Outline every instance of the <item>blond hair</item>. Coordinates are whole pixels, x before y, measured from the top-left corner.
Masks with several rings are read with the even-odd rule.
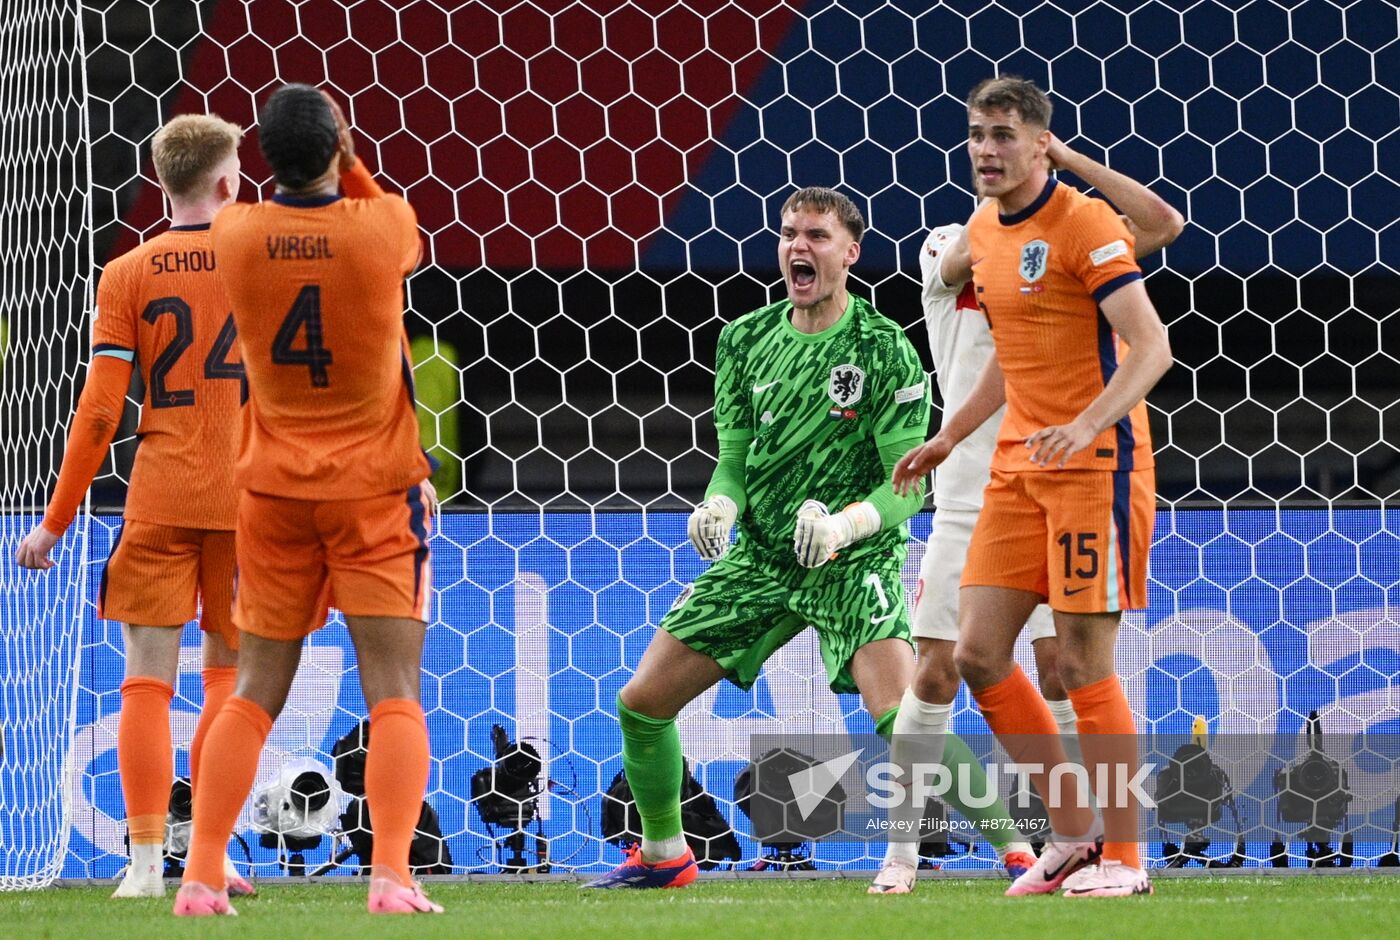
[[[242,128],[215,115],[182,115],[169,120],[155,135],[152,145],[152,156],[157,175],[163,188],[172,197],[190,197],[205,182],[209,173],[237,147],[243,135]]]

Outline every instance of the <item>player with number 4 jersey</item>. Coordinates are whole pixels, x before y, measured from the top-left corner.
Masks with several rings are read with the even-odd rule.
[[[193,833],[185,876],[174,911],[179,917],[233,913],[215,859],[223,850],[255,774],[262,745],[283,706],[299,662],[308,619],[330,597],[347,618],[373,734],[366,761],[365,788],[375,833],[368,906],[371,913],[441,912],[413,881],[407,858],[428,777],[430,751],[418,684],[430,593],[428,537],[431,465],[418,444],[411,369],[403,323],[403,279],[419,262],[420,242],[413,211],[402,198],[384,193],[355,155],[350,130],[337,105],[315,88],[291,83],[272,93],[259,112],[259,144],[278,184],[271,201],[227,207],[215,220],[211,235],[234,311],[248,375],[249,401],[236,477],[238,486],[237,549],[240,573],[234,616],[244,640],[237,688],[212,728],[202,772],[217,783],[195,796]]]
[[[347,571],[336,579],[336,607],[360,614],[425,618],[429,587],[419,485],[432,470],[420,447],[408,348],[403,323],[403,279],[419,262],[420,244],[414,211],[402,197],[384,193],[358,159],[339,177],[345,195],[297,195],[280,192],[267,202],[229,205],[215,221],[212,233],[239,327],[251,392],[236,475],[237,486],[248,493],[242,510],[254,517],[242,531],[246,573],[271,590],[239,593],[235,617],[243,630],[281,638],[305,622],[299,612],[315,601],[319,588],[295,537],[288,537],[288,501],[316,501],[332,496],[339,505],[362,500],[406,503],[382,531],[358,531],[356,537],[372,542],[389,535],[396,544],[393,579]]]
[[[417,266],[421,249],[415,213],[403,197],[384,193],[359,160],[340,178],[345,196],[298,196],[279,193],[267,202],[231,205],[216,218],[211,235],[234,308],[253,392],[237,472],[238,487],[257,493],[304,499],[356,499],[409,489],[429,475],[428,461],[420,450],[403,319],[403,279]]]

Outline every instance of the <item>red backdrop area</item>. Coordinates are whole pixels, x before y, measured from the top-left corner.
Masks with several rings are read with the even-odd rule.
[[[251,128],[243,152],[245,175],[263,186],[242,198],[269,195],[269,173],[256,148],[255,107],[283,82],[299,81],[327,87],[345,103],[360,152],[381,179],[407,196],[428,236],[427,261],[446,267],[631,268],[695,175],[795,18],[797,7],[772,0],[690,0],[684,9],[667,0],[538,0],[532,5],[506,0],[467,3],[449,12],[421,0],[369,0],[347,9],[337,0],[221,0],[191,56],[173,114],[208,110]],[[160,196],[148,186],[133,204],[112,255],[126,251],[163,216]]]

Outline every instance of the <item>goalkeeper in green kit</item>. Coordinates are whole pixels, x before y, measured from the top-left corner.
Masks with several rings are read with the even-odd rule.
[[[681,593],[617,700],[625,773],[642,819],[643,839],[621,866],[588,886],[600,888],[682,887],[696,879],[697,867],[681,828],[682,754],[674,717],[695,698],[724,677],[748,690],[766,659],[809,625],[815,627],[832,691],[857,692],[887,738],[915,668],[902,578],[909,519],[922,507],[922,492],[898,496],[889,483],[895,462],[925,437],[930,413],[924,368],[901,328],[847,289],[848,272],[859,256],[865,220],[850,199],[828,188],[806,188],[794,193],[782,207],[778,256],[789,299],[746,314],[723,328],[717,347],[714,415],[720,454],[706,497],[689,518],[689,538],[700,556],[717,562]],[[737,521],[740,536],[731,551],[729,534]]]

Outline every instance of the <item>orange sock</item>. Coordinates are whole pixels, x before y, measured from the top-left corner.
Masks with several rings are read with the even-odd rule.
[[[168,684],[152,677],[133,677],[124,681],[120,688],[122,703],[118,723],[118,768],[126,811],[129,837],[133,844],[161,844],[164,840],[166,819],[173,776],[173,756],[170,726],[170,705],[174,689]]]
[[[232,694],[236,683],[237,667],[206,667],[202,673],[204,698],[199,721],[190,748],[190,778],[192,791],[197,784],[199,763],[204,741],[216,715],[225,702]]]
[[[201,757],[200,778],[203,786],[194,791],[192,838],[187,856],[184,882],[199,882],[217,890],[225,885],[223,863],[228,841],[240,810],[249,793],[256,774],[260,752],[272,726],[272,718],[255,703],[237,696],[230,696],[211,724]]]
[[[1122,774],[1113,767],[1128,768],[1126,777],[1131,778],[1138,765],[1136,730],[1130,706],[1117,675],[1078,688],[1068,690],[1076,714],[1080,746],[1091,781],[1098,787],[1102,765],[1109,765],[1105,771],[1109,792],[1098,794],[1105,827],[1104,858],[1117,861],[1134,868],[1142,868],[1137,837],[1139,830],[1139,807],[1134,803],[1118,805],[1117,795]]]
[[[1068,760],[1059,737],[1057,724],[1042,696],[1020,667],[1016,666],[1007,678],[994,685],[971,691],[986,721],[1014,763],[1041,764],[1047,771],[1029,776],[1047,807],[1047,814],[1055,832],[1063,836],[1078,836],[1087,833],[1093,824],[1093,814],[1067,787],[1072,777],[1061,777],[1060,795],[1053,799],[1049,798],[1049,769]]]
[[[405,886],[413,881],[408,862],[411,843],[420,814],[429,774],[429,744],[424,714],[419,703],[402,698],[381,700],[370,712],[370,736],[365,771],[365,788],[373,831],[373,865],[378,873],[393,871]]]

